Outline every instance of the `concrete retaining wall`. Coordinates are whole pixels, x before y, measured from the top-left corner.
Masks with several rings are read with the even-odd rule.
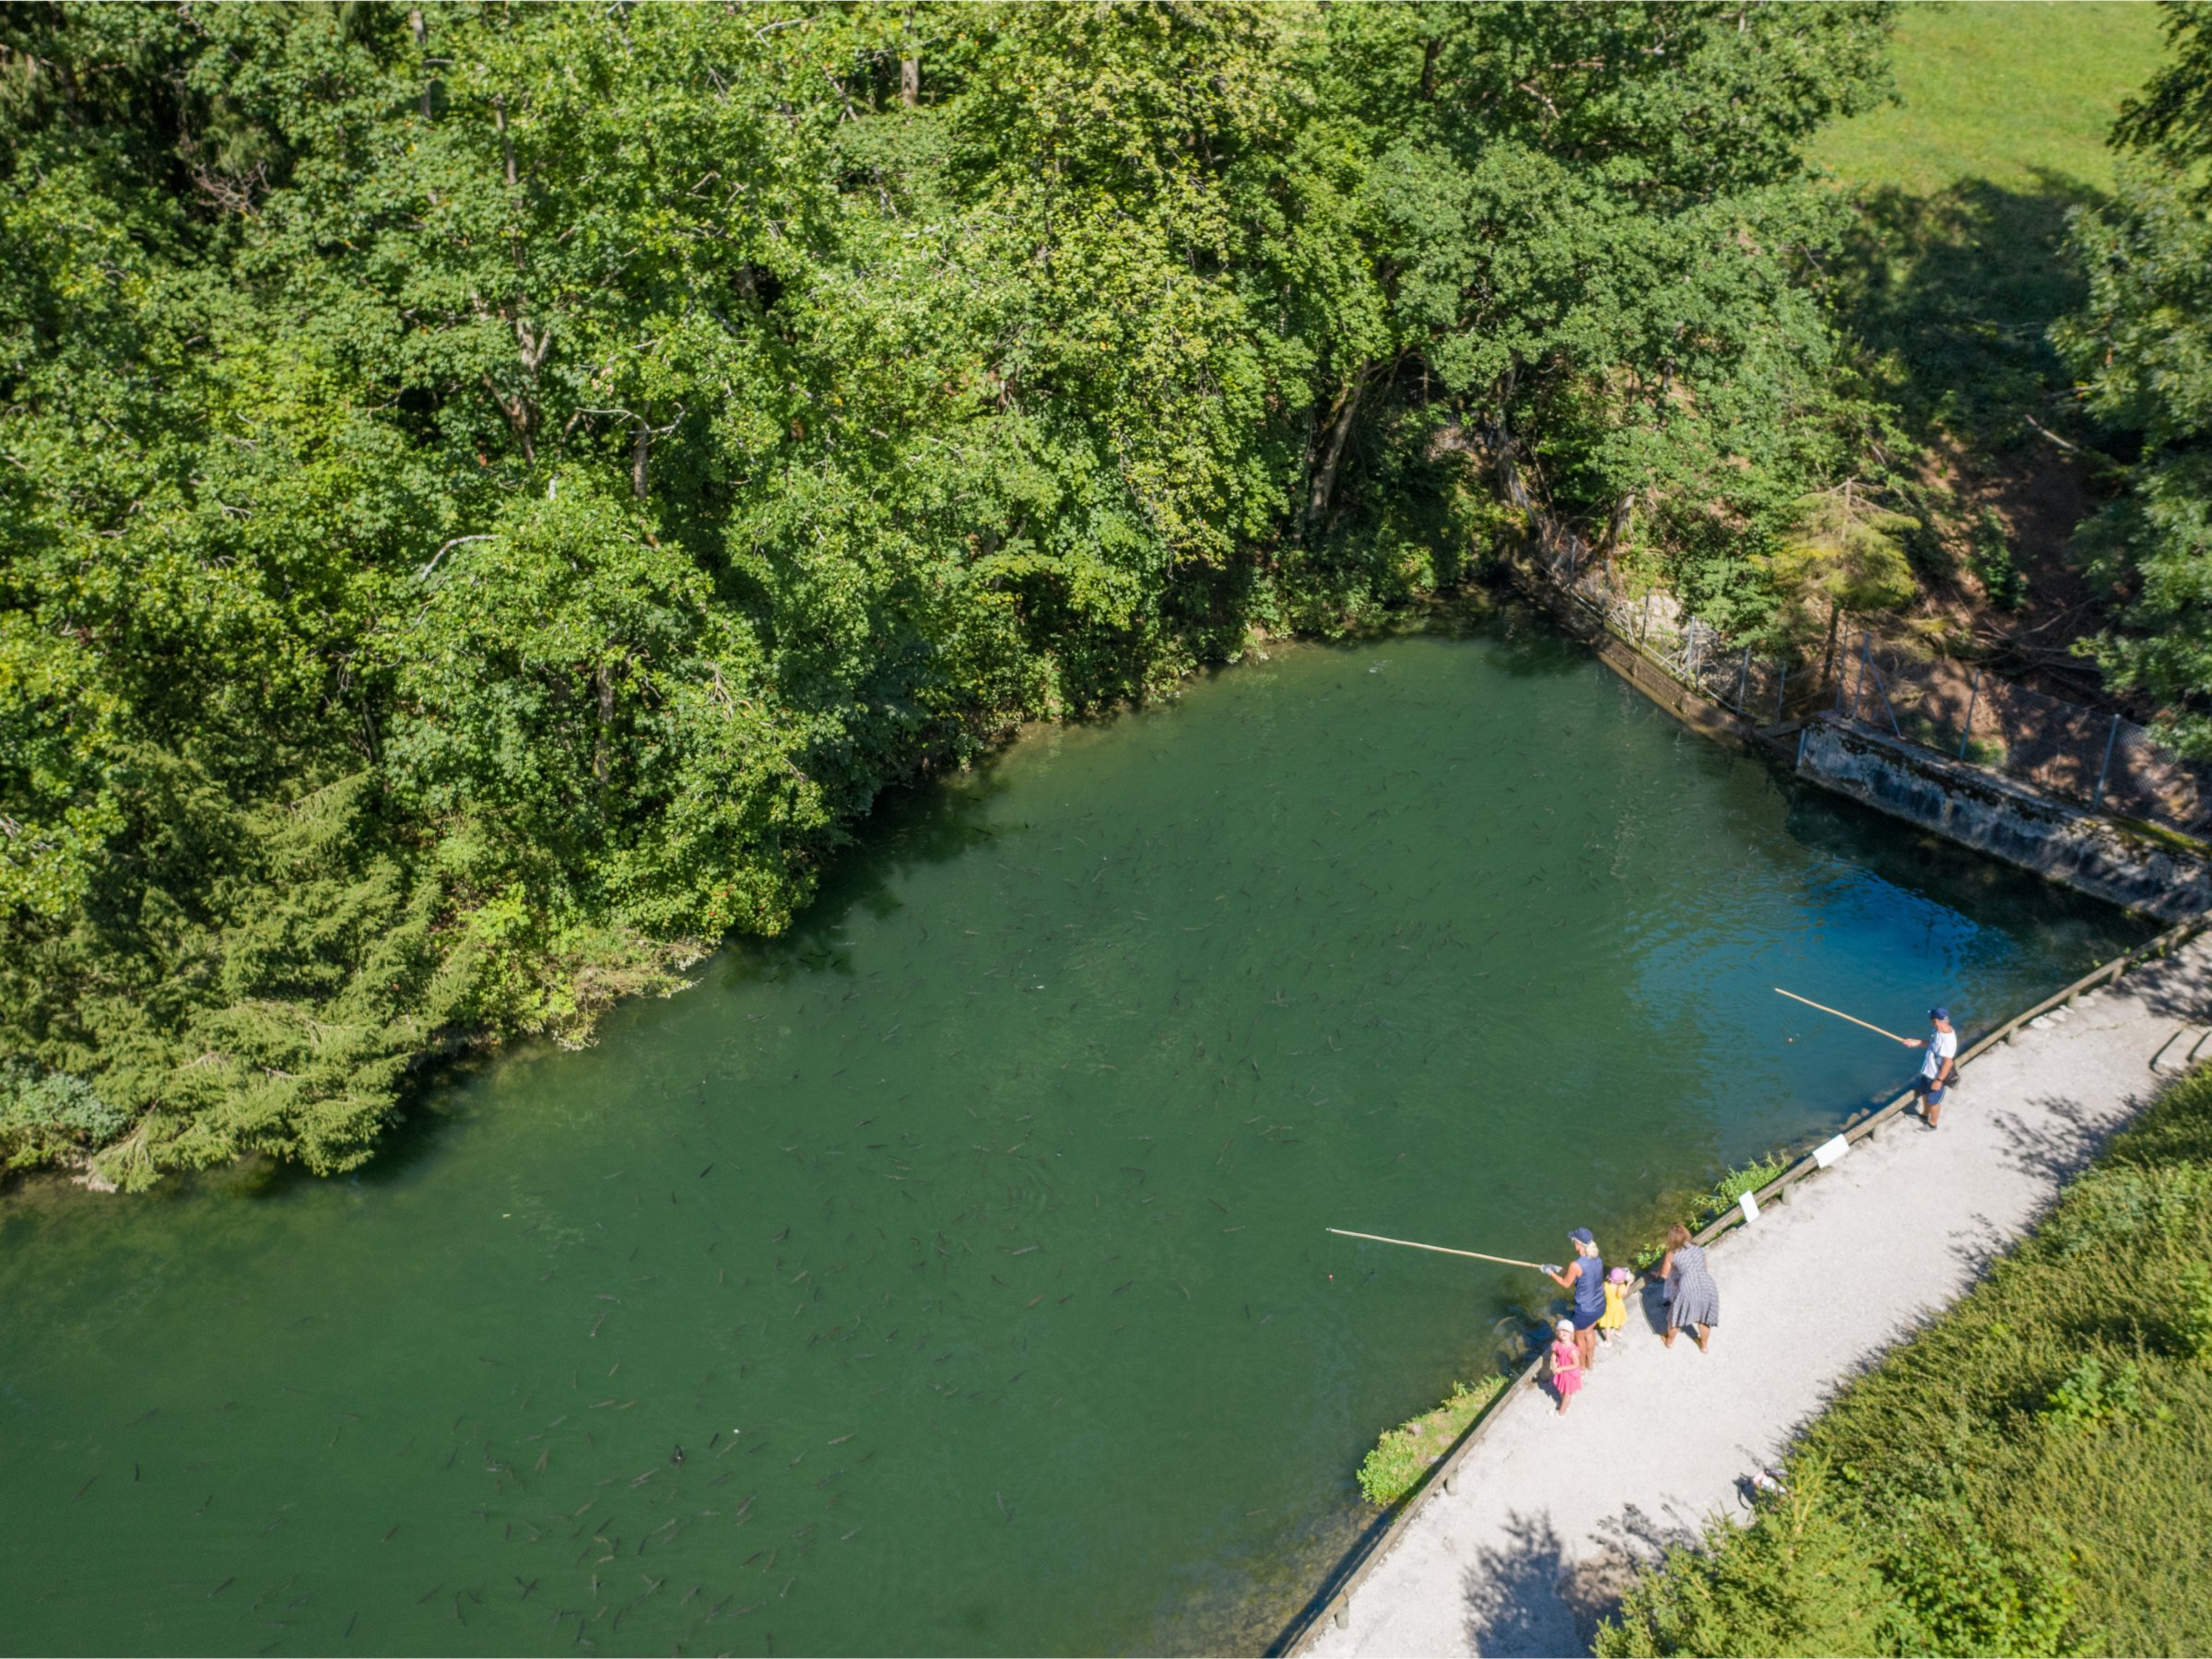
[[[2212,913],[2212,862],[2176,839],[2138,831],[2047,797],[1979,768],[1959,764],[1857,724],[1822,716],[1806,726],[1796,765],[1799,774],[1878,810],[2124,907],[2173,923]]]

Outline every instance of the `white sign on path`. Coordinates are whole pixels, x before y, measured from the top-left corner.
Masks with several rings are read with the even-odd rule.
[[[1814,1149],[1813,1156],[1818,1166],[1824,1169],[1831,1166],[1841,1159],[1851,1150],[1851,1144],[1843,1135],[1838,1135]]]
[[[1746,1191],[1739,1197],[1739,1206],[1747,1223],[1757,1221],[1760,1212],[1756,1199],[1751,1192]]]

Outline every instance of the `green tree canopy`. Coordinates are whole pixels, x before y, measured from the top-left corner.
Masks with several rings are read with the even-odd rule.
[[[579,1036],[608,996],[656,982],[724,932],[783,927],[842,832],[887,782],[969,758],[1022,720],[1142,698],[1266,629],[1338,629],[1457,577],[1488,523],[1488,463],[1517,454],[1561,512],[1606,519],[1630,499],[1635,547],[1699,597],[1757,619],[1776,599],[1754,558],[1787,534],[1795,501],[1851,473],[1859,441],[1815,262],[1836,214],[1797,159],[1808,133],[1883,92],[1886,18],[1876,5],[530,6],[439,3],[306,7],[50,6],[0,21],[0,1045],[34,1077],[79,1078],[131,1125],[110,1161],[132,1179],[252,1148],[335,1170],[365,1158],[417,1060],[447,1045],[527,1028]]]

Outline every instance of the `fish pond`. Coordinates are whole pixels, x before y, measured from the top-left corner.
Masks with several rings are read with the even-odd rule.
[[[1777,983],[1905,1030],[1941,998],[1971,1031],[2042,995],[2147,932],[2118,913],[1920,838],[1686,734],[1570,644],[1524,619],[1462,636],[1291,650],[1194,684],[1171,706],[1031,735],[976,771],[887,798],[790,936],[723,951],[681,995],[618,1008],[586,1052],[521,1049],[425,1093],[385,1156],[356,1180],[222,1175],[130,1202],[29,1183],[0,1198],[0,1646],[25,1652],[349,1653],[1194,1651],[1264,1647],[1365,1524],[1352,1473],[1377,1434],[1510,1353],[1548,1287],[1522,1271],[1331,1238],[1331,1225],[1547,1260],[1585,1223],[1618,1260],[1677,1197],[1739,1162],[1828,1131],[1910,1077],[1903,1051],[1775,996]]]

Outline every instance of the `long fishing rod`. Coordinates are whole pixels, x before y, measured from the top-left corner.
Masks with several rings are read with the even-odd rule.
[[[1779,994],[1826,1013],[1868,1030],[1906,1046],[1914,1046],[1914,1041],[1841,1011],[1818,1003],[1777,986],[1772,988]]]
[[[1540,1264],[1477,1252],[1456,1249],[1332,1228],[1326,1230],[1333,1234],[1389,1243],[1442,1253],[1448,1253],[1534,1269],[1540,1272],[1547,1271]]]

